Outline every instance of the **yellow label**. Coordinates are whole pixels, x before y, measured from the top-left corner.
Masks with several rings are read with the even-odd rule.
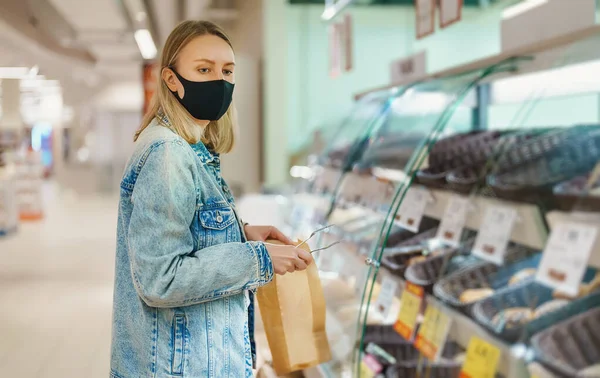
[[[360,367],[360,377],[363,378],[374,378],[375,374],[374,373],[369,367],[364,360],[363,362],[362,360]]]
[[[435,360],[445,344],[448,334],[451,320],[447,315],[440,311],[438,307],[433,305],[428,305],[423,322],[420,327],[415,342],[415,347],[426,357],[431,360]]]
[[[420,312],[423,295],[423,288],[409,283],[407,283],[406,287],[401,296],[401,305],[397,320],[393,328],[404,338],[408,340],[412,340],[417,323],[417,319]]]
[[[468,345],[466,357],[460,376],[460,378],[494,378],[496,374],[498,364],[501,356],[501,352],[498,348],[487,342],[477,337],[472,337]]]

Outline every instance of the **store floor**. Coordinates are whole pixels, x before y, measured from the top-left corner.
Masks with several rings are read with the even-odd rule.
[[[46,209],[46,217],[42,222],[23,224],[17,234],[0,239],[0,368],[2,377],[43,378],[73,377],[106,378],[108,374],[111,324],[112,290],[117,204],[117,198],[102,196],[78,197],[72,194],[58,190],[56,186],[48,185],[44,190]]]

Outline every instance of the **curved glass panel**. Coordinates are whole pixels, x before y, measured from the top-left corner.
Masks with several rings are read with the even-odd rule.
[[[600,39],[594,36],[569,46],[513,61],[509,66],[487,70],[463,86],[429,132],[422,149],[411,157],[401,173],[392,165],[398,184],[389,212],[381,228],[381,236],[370,257],[372,261],[359,324],[362,339],[354,370],[354,376],[361,376],[360,362],[366,357],[379,363],[388,377],[417,376],[458,377],[470,342],[477,336],[499,353],[496,374],[503,377],[558,376],[576,376],[597,362],[589,353],[569,354],[566,345],[576,346],[579,351],[598,348],[591,340],[598,333],[587,325],[597,315],[592,309],[600,307],[599,281],[597,271],[600,266],[600,246],[596,242],[600,224],[594,191],[599,182],[600,130],[597,101],[600,85],[594,86],[584,73],[594,71],[596,54],[588,49]],[[427,199],[420,211],[424,221],[430,218],[439,223],[433,233],[420,229],[415,248],[395,248],[389,244],[398,225],[407,228],[407,220],[419,213],[413,205],[420,200],[416,193]],[[400,298],[407,282],[424,294],[408,342],[396,332],[404,333]],[[383,322],[374,315],[382,313],[381,292],[388,290],[390,281],[397,285]],[[472,94],[480,101],[486,94],[492,101],[473,107],[468,106]],[[566,346],[557,345],[555,339],[560,336]],[[488,128],[472,130],[474,125]],[[427,326],[427,317],[435,320]]]
[[[477,71],[454,77],[418,84],[397,93],[388,100],[388,105],[380,115],[371,122],[371,131],[361,146],[360,159],[356,159],[352,165],[352,171],[342,176],[335,194],[332,210],[323,224],[336,225],[318,237],[314,247],[322,247],[340,241],[337,245],[319,253],[317,262],[321,271],[323,285],[328,306],[327,327],[334,358],[332,362],[321,367],[326,376],[336,377],[355,376],[356,351],[360,348],[363,320],[376,323],[387,322],[386,315],[379,311],[367,311],[373,292],[379,290],[379,285],[372,285],[378,270],[368,264],[376,260],[376,247],[387,243],[397,249],[405,248],[402,243],[412,236],[414,232],[403,230],[396,222],[386,223],[392,209],[400,202],[397,197],[398,189],[410,183],[410,177],[415,168],[423,164],[423,153],[433,141],[445,134],[439,125],[451,124],[459,131],[470,128],[474,102],[462,101],[471,95],[471,89],[476,82],[490,73],[504,70],[513,65],[508,63],[487,70]],[[428,229],[435,227],[439,221],[424,219],[419,226]],[[390,238],[383,237],[389,230]],[[406,248],[415,247],[409,243]],[[456,103],[462,106],[451,106]]]

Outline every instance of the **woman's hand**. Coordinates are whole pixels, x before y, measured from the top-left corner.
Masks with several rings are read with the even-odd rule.
[[[254,226],[246,225],[244,229],[246,236],[249,241],[260,241],[264,242],[268,240],[276,240],[284,244],[291,245],[295,244],[280,231],[276,228],[272,226]]]
[[[312,255],[307,251],[301,248],[296,248],[295,246],[271,244],[265,243],[265,245],[271,258],[274,270],[276,274],[283,275],[288,272],[292,273],[292,272],[306,269],[309,264],[313,261]]]

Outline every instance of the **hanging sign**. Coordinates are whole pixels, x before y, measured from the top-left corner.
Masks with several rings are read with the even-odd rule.
[[[440,28],[444,28],[449,26],[461,20],[463,4],[463,0],[440,0],[439,6],[440,10],[439,16],[439,20]]]
[[[468,345],[465,361],[460,374],[459,378],[495,378],[498,364],[501,353],[499,349],[493,345],[477,337],[472,337]]]
[[[431,195],[429,191],[425,189],[416,187],[412,189],[412,187],[408,189],[395,217],[400,226],[415,233],[419,231],[419,227],[427,205],[431,200]]]
[[[464,197],[456,196],[452,196],[448,203],[438,230],[436,237],[444,243],[454,247],[458,247],[460,243],[462,232],[465,225],[467,215],[469,208],[469,199]]]
[[[341,25],[336,23],[329,24],[329,57],[330,65],[329,70],[331,78],[335,78],[340,75],[342,67],[341,46],[341,33],[342,29]]]
[[[347,73],[353,69],[353,31],[352,16],[349,14],[345,14],[343,23],[344,47],[344,59],[345,63],[344,65],[344,69]]]
[[[396,297],[396,293],[398,286],[398,284],[396,280],[386,275],[383,279],[378,297],[375,303],[376,309],[382,314],[384,318],[387,318],[394,299]]]
[[[414,284],[407,282],[401,297],[401,305],[397,320],[393,328],[405,339],[410,341],[413,339],[417,324],[418,315],[420,314],[421,304],[423,300],[424,292],[423,288]]]
[[[422,51],[418,53],[401,59],[393,61],[390,66],[390,79],[392,84],[404,83],[408,81],[413,81],[423,77],[426,75],[426,51]]]
[[[514,208],[503,206],[492,206],[487,209],[479,232],[476,239],[472,253],[476,256],[499,265],[503,264],[506,252],[514,226],[518,216],[517,212]]]
[[[544,250],[542,259],[539,266],[536,279],[546,285],[572,296],[577,295],[582,280],[587,267],[589,258],[597,236],[597,228],[586,224],[570,223],[559,223],[552,231],[547,244]]]
[[[427,358],[431,361],[436,361],[439,357],[448,337],[451,323],[451,319],[436,306],[431,304],[429,304],[426,309],[424,318],[415,340],[415,347]]]
[[[416,36],[418,40],[434,33],[435,29],[435,8],[436,0],[415,0],[416,18]]]

